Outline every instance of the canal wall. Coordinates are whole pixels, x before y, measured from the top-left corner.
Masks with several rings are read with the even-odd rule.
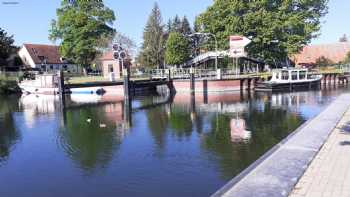
[[[230,196],[249,197],[253,196],[266,197],[281,197],[288,196],[296,184],[325,142],[332,131],[336,126],[350,106],[350,94],[344,94],[340,96],[318,115],[305,123],[281,142],[274,147],[228,183],[214,194],[211,196]]]
[[[195,83],[194,90],[196,92],[221,92],[236,91],[240,91],[241,89],[241,80],[237,79],[232,79],[212,80],[200,80],[196,79],[194,83]],[[191,84],[190,80],[174,80],[173,82],[173,86],[177,93],[178,92],[190,92],[191,90]]]

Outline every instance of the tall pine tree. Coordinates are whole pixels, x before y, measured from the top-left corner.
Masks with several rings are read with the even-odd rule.
[[[162,67],[164,60],[164,48],[165,43],[164,38],[164,25],[162,24],[162,20],[161,13],[159,7],[157,3],[155,3],[146,25],[144,29],[143,37],[143,41],[139,58],[141,65],[148,67]]]
[[[183,33],[185,35],[190,35],[192,32],[192,30],[189,22],[186,16],[184,16],[181,22],[181,33]]]

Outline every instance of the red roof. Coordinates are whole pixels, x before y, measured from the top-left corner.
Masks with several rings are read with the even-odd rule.
[[[41,59],[45,59],[47,64],[62,64],[61,57],[59,51],[59,47],[57,46],[52,45],[32,44],[24,44],[24,45],[29,53],[35,64],[39,64],[43,63]]]
[[[113,53],[113,51],[111,50],[103,54],[101,58],[100,59],[101,61],[106,60],[114,60]]]
[[[318,58],[322,57],[323,56],[329,59],[335,63],[337,63],[343,61],[350,50],[350,43],[348,42],[337,42],[339,43],[327,44],[313,45],[305,46],[302,51],[293,58],[296,64],[314,64]]]

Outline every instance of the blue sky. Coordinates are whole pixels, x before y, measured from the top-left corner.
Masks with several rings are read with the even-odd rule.
[[[52,43],[48,39],[48,30],[51,19],[55,19],[55,10],[60,4],[60,0],[4,0],[0,0],[0,27],[4,29],[10,34],[14,35],[17,45],[24,43],[39,43],[48,44]],[[106,4],[115,11],[117,18],[115,25],[117,30],[129,36],[139,44],[142,42],[142,35],[143,29],[150,11],[154,4],[154,0],[105,0]],[[322,25],[321,36],[313,41],[313,43],[328,43],[337,41],[344,33],[350,36],[350,26],[348,21],[350,18],[350,0],[330,0],[329,8],[329,14],[323,19],[324,23]],[[161,9],[164,22],[177,14],[181,16],[186,15],[192,23],[195,16],[205,10],[208,6],[212,4],[212,0],[157,0]],[[8,5],[2,3],[4,2],[10,2],[15,1],[19,4]]]

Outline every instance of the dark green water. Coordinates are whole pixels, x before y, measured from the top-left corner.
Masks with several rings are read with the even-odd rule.
[[[178,94],[174,97],[160,96],[138,97],[132,103],[133,112],[129,113],[124,102],[119,97],[113,96],[96,97],[90,96],[75,96],[67,100],[67,108],[62,111],[56,98],[50,96],[0,97],[0,192],[3,197],[22,196],[46,197],[51,196],[179,196],[208,196],[213,193],[307,120],[315,116],[340,94],[347,91],[345,88],[329,88],[319,91],[277,94],[262,94],[242,95],[236,93],[211,95],[207,96],[197,95],[194,101],[189,94]]]

